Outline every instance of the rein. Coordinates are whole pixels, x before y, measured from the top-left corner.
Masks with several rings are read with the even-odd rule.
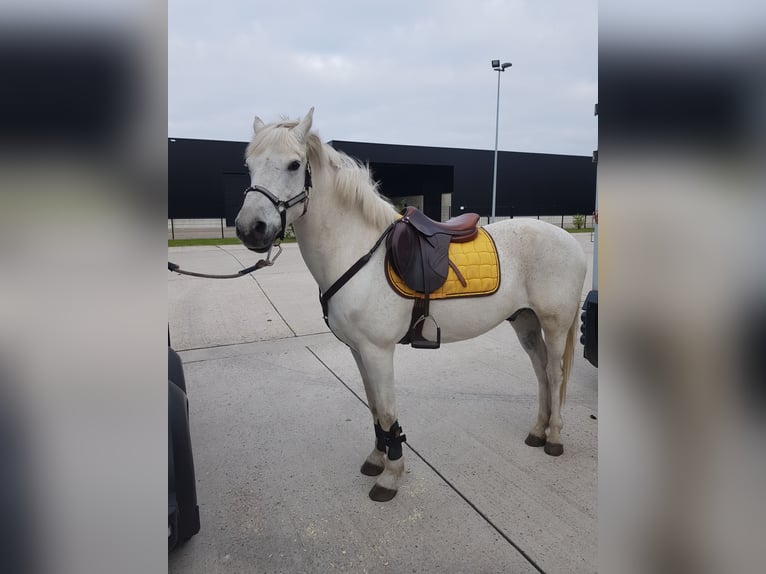
[[[333,283],[324,294],[320,293],[320,301],[322,308],[324,320],[329,326],[328,319],[328,305],[329,299],[343,287],[370,259],[374,253],[394,227],[398,220],[389,225],[383,232],[370,251],[357,260],[346,272]]]
[[[264,267],[273,265],[282,252],[282,248],[279,243],[275,243],[270,249],[265,259],[261,259],[255,264],[249,267],[240,270],[236,273],[230,274],[211,274],[189,271],[182,269],[176,264],[168,261],[168,270],[179,274],[203,278],[222,279],[226,279],[242,277]],[[278,251],[271,259],[272,250],[275,246]]]

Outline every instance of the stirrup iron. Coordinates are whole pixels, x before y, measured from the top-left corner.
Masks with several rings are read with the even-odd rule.
[[[422,315],[412,326],[410,334],[410,343],[413,348],[420,349],[439,349],[441,336],[440,331],[440,327],[432,315]],[[432,341],[424,338],[422,332],[423,326],[427,320],[431,320],[436,328],[436,340]]]

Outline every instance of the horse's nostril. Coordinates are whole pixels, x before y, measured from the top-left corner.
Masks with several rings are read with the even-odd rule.
[[[254,232],[258,234],[265,234],[267,226],[265,222],[260,221],[255,224],[254,228]]]

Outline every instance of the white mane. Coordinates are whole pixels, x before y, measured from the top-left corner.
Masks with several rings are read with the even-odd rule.
[[[396,212],[390,201],[379,193],[378,183],[373,180],[369,167],[352,158],[343,152],[336,150],[329,145],[322,143],[316,133],[312,132],[307,137],[308,158],[313,170],[322,169],[335,174],[334,188],[332,191],[340,198],[348,203],[358,206],[366,220],[373,226],[383,228],[395,220]],[[246,151],[246,157],[262,146],[283,145],[295,147],[295,139],[289,136],[289,129],[297,125],[298,121],[283,121],[267,126],[257,132]]]
[[[368,166],[363,164],[326,144],[321,144],[330,164],[336,168],[335,181],[335,192],[347,201],[360,207],[364,218],[371,224],[377,227],[385,227],[394,221],[396,214],[395,210],[389,200],[380,194],[378,184],[373,179]]]

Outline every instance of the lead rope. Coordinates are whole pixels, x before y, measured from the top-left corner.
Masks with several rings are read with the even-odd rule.
[[[282,252],[282,247],[278,241],[269,250],[265,259],[261,259],[255,264],[249,267],[239,270],[237,273],[220,275],[216,274],[211,274],[189,271],[182,269],[176,264],[168,261],[168,270],[179,274],[203,278],[220,279],[226,279],[242,277],[264,267],[273,265]],[[273,258],[271,258],[273,247],[277,247],[277,251]]]

